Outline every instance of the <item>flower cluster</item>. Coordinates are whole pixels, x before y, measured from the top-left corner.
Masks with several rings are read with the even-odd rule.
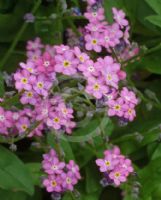
[[[107,101],[108,109],[108,115],[111,116],[117,116],[126,120],[133,121],[136,115],[135,108],[135,107],[138,103],[138,99],[136,97],[134,92],[130,91],[125,87],[124,86],[118,95],[116,92],[117,91],[113,91],[110,96],[109,100]]]
[[[68,164],[65,163],[60,161],[56,153],[52,148],[49,153],[43,155],[43,161],[42,163],[43,169],[47,176],[43,181],[43,184],[48,192],[63,193],[66,191],[73,191],[74,187],[78,182],[81,178],[78,165],[77,166],[73,160],[70,160]]]
[[[83,78],[83,93],[89,94],[91,99],[94,98],[103,101],[107,107],[107,112],[108,116],[116,116],[127,121],[131,121],[136,117],[135,106],[139,103],[134,93],[126,87],[121,89],[120,82],[126,79],[126,73],[122,68],[119,58],[126,60],[132,57],[125,57],[124,52],[126,51],[120,51],[119,57],[114,56],[113,52],[118,51],[119,47],[124,41],[130,49],[130,44],[128,39],[129,35],[128,33],[129,29],[128,21],[125,18],[124,12],[113,7],[114,23],[112,24],[105,22],[104,10],[101,1],[92,0],[88,0],[87,12],[83,15],[90,21],[84,28],[80,28],[80,32],[84,36],[85,44],[83,49],[84,42],[80,43],[80,38],[76,46],[70,45],[43,45],[39,37],[32,41],[28,41],[26,48],[27,50],[27,60],[25,63],[21,62],[20,67],[14,75],[15,86],[19,93],[20,97],[20,101],[24,107],[22,111],[14,109],[9,111],[5,110],[1,107],[0,114],[0,132],[7,135],[11,132],[21,134],[27,131],[31,125],[38,122],[39,126],[35,129],[36,131],[31,133],[30,136],[36,135],[41,136],[43,131],[47,128],[50,129],[60,130],[70,134],[75,126],[76,128],[76,124],[73,120],[74,116],[74,111],[72,108],[72,104],[68,105],[65,100],[62,94],[63,87],[59,78],[62,76],[77,76]],[[93,60],[93,55],[87,50],[93,50],[100,53],[103,49],[108,52],[105,57],[95,56]],[[138,49],[132,48],[133,55],[137,55]],[[12,118],[17,115],[16,121]],[[70,36],[73,37],[71,31]],[[55,94],[55,87],[57,89]]]
[[[134,170],[132,166],[131,160],[126,158],[125,156],[120,154],[120,150],[118,147],[114,147],[112,150],[108,150],[104,151],[104,158],[102,159],[97,159],[96,162],[100,169],[100,172],[102,172],[108,184],[113,184],[117,186],[118,186],[122,183],[127,181],[127,178]]]
[[[15,136],[18,134],[21,136],[29,130],[30,126],[34,124],[33,117],[34,114],[32,110],[28,108],[24,108],[23,110],[19,111],[10,111],[3,109],[5,108],[0,107],[0,133],[7,136],[10,135]],[[30,134],[28,134],[29,137],[34,135],[41,136],[42,134],[43,125],[42,124],[38,124],[34,129],[34,130],[30,129]]]
[[[89,21],[88,25],[85,28],[87,33],[85,36],[85,42],[86,42],[85,46],[87,50],[93,50],[97,52],[101,52],[104,47],[110,54],[111,52],[111,48],[113,48],[120,44],[121,40],[125,40],[125,43],[129,44],[129,39],[128,41],[129,36],[128,32],[130,28],[129,29],[129,24],[127,20],[125,18],[125,14],[122,10],[118,10],[115,8],[112,9],[114,21],[114,23],[109,25],[105,19],[104,9],[102,5],[101,1],[88,1],[88,4],[87,11],[84,15]]]

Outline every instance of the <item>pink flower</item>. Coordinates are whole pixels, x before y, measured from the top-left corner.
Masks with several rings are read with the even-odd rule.
[[[47,176],[49,177],[43,180],[43,184],[46,188],[48,192],[61,192],[62,190],[61,184],[62,184],[61,178],[59,176],[51,175],[52,176]]]
[[[64,171],[62,171],[65,166],[65,163],[64,162],[60,162],[58,159],[58,158],[55,157],[51,160],[53,161],[47,162],[49,161],[43,161],[43,168],[46,173],[50,175],[55,174],[60,174]]]
[[[20,91],[24,89],[25,90],[26,90],[30,91],[32,88],[32,83],[34,82],[35,78],[34,76],[30,75],[30,73],[29,72],[25,70],[20,70],[22,71],[19,71],[14,74],[14,78],[16,82],[15,85],[16,89]]]
[[[77,179],[77,180],[81,179],[81,178],[79,170],[79,166],[75,164],[76,163],[72,160],[70,160],[68,164],[66,166],[67,169],[73,173],[73,174]]]
[[[123,182],[127,182],[125,181],[127,180],[125,174],[124,175],[124,170],[121,168],[117,168],[109,174],[110,179],[112,179],[113,180],[115,185],[118,186]]]
[[[41,39],[37,37],[34,41],[29,41],[27,42],[27,46],[26,47],[28,51],[35,51],[35,50],[43,48],[43,46],[41,42]]]
[[[48,117],[46,124],[47,122],[47,126],[51,127],[57,130],[61,129],[61,126],[65,124],[65,120],[61,117],[63,116],[60,116],[59,112],[51,112],[53,113],[49,113],[49,119]]]
[[[29,63],[30,62],[34,62],[38,60],[38,59],[41,55],[41,50],[37,49],[39,50],[31,51],[27,51],[27,55]]]
[[[73,186],[77,183],[77,179],[73,176],[73,173],[69,171],[70,172],[64,173],[61,174],[62,181],[63,179],[62,185],[64,189],[64,190],[68,190],[73,191],[74,187]]]
[[[97,63],[96,64],[100,69],[102,73],[107,84],[108,85],[113,87],[117,89],[118,87],[119,78],[118,73],[120,70],[120,64],[116,63],[114,63],[113,58],[109,56],[107,56],[103,59],[99,59]]]
[[[1,106],[0,109],[0,128],[11,128],[13,124],[11,123],[13,123],[12,118],[12,112],[10,111],[5,111]]]
[[[68,164],[66,164],[63,162],[59,161],[58,155],[56,153],[52,148],[49,152],[49,153],[43,155],[43,160],[42,165],[44,170],[48,177],[45,180],[44,178],[43,184],[46,188],[48,192],[64,192],[68,190],[73,191],[75,185],[81,177],[80,178],[79,167],[75,163],[73,160],[70,160]]]
[[[120,39],[123,37],[123,33],[120,29],[119,25],[116,23],[113,24],[109,27],[110,33],[111,38],[113,39],[113,44],[114,42],[115,46],[120,43]]]
[[[121,10],[117,10],[116,8],[112,8],[112,11],[114,15],[114,18],[117,24],[118,23],[119,24],[122,29],[124,26],[128,26],[128,22],[125,18],[125,13]]]
[[[124,33],[124,37],[123,37],[126,44],[129,45],[130,45],[129,36],[130,38],[129,29],[130,31],[130,26],[127,26],[125,29]]]
[[[74,53],[78,59],[79,59],[80,63],[84,63],[85,62],[88,60],[89,60],[89,56],[85,53],[82,53],[78,47],[75,47],[74,49]]]
[[[82,64],[79,65],[78,68],[82,73],[83,71],[83,74],[86,78],[94,76],[98,76],[99,74],[97,67],[93,61],[94,60],[88,60]]]
[[[70,50],[69,46],[63,45],[64,44],[60,45],[54,46],[54,48],[56,52],[56,54],[64,54],[65,51],[69,51]]]
[[[87,0],[87,2],[90,6],[91,5],[96,3],[96,0]]]
[[[20,102],[23,104],[27,104],[36,105],[37,104],[39,100],[39,96],[37,95],[32,91],[27,91],[23,93],[21,99],[20,97]]]
[[[76,123],[70,120],[67,120],[65,123],[65,130],[67,134],[71,134],[73,130],[73,128],[77,127],[76,126]]]
[[[28,137],[41,137],[43,134],[44,126],[42,122],[39,126],[38,124],[38,127],[34,129],[34,130],[29,133]]]
[[[100,41],[101,36],[100,34],[96,32],[96,33],[91,34],[91,35],[89,34],[85,35],[85,42],[86,40],[85,48],[90,51],[93,50],[97,52],[101,52],[102,49],[101,44],[101,39]]]
[[[126,177],[127,176],[134,171],[133,166],[132,168],[132,163],[130,159],[124,159],[120,160],[120,162],[122,166],[120,166],[124,169],[124,173]]]
[[[38,71],[41,72],[48,73],[54,71],[54,67],[55,63],[54,60],[48,52],[46,52],[40,57],[39,58],[36,62],[37,68]]]
[[[46,121],[49,116],[49,112],[50,114],[53,110],[54,109],[51,104],[49,100],[47,99],[43,101],[39,101],[41,102],[38,104],[36,104],[35,111],[35,115],[36,115],[35,117],[37,121],[42,121],[46,122]]]
[[[127,159],[125,156],[120,154],[120,150],[116,145],[113,149],[104,151],[104,158],[102,159],[98,159],[97,158],[96,163],[100,168],[100,172],[102,172],[104,176],[104,179],[111,183],[111,184],[114,183],[114,185],[119,186],[121,183],[126,181],[128,176],[133,172],[133,168],[132,165],[131,160]]]
[[[52,86],[52,82],[49,81],[45,75],[41,74],[40,76],[39,74],[36,78],[35,82],[33,84],[33,88],[37,94],[47,97],[48,95],[48,93],[50,89]]]
[[[84,28],[88,31],[93,32],[101,32],[99,33],[103,32],[102,33],[106,30],[107,24],[107,22],[99,22],[101,23],[97,22],[92,23],[86,24],[88,25]]]
[[[104,10],[103,8],[100,8],[96,11],[91,12],[87,12],[83,15],[91,22],[96,22],[103,21],[105,19]]]
[[[113,165],[112,161],[112,157],[108,157],[108,159],[106,160],[102,159],[98,159],[97,158],[96,163],[100,168],[100,172],[107,172],[108,170],[112,170],[114,168]]]
[[[123,99],[124,97],[125,102],[130,103],[132,103],[136,105],[138,104],[138,99],[136,97],[135,93],[133,91],[129,91],[128,88],[124,87],[122,88],[124,89],[122,89],[120,94]]]
[[[45,154],[43,154],[43,160],[44,158],[43,163],[44,161],[51,162],[52,161],[54,157],[57,157],[56,151],[53,149],[49,149],[51,150],[47,153]]]
[[[136,116],[136,111],[135,113],[134,105],[132,104],[127,104],[125,105],[126,109],[124,113],[124,118],[130,120],[128,121],[133,121]]]
[[[23,69],[27,70],[29,73],[34,74],[36,73],[35,65],[34,62],[29,61],[26,63],[22,63],[21,61],[20,65]]]
[[[100,99],[107,93],[109,89],[101,79],[89,78],[88,81],[88,83],[85,90],[86,92],[94,96],[95,98]]]
[[[18,120],[16,124],[16,126],[19,132],[19,134],[21,134],[25,132],[26,132],[30,125],[30,122],[28,118],[26,117],[22,117],[19,119]]]
[[[62,103],[58,104],[58,106],[54,109],[58,112],[61,112],[62,116],[66,119],[69,119],[74,118],[73,113],[73,109],[69,108],[68,109],[64,103]]]
[[[113,47],[117,46],[115,45],[118,44],[118,40],[116,43],[116,40],[114,38],[113,33],[111,33],[111,31],[110,27],[107,27],[105,31],[102,33],[103,35],[101,38],[101,45],[108,49],[108,48]]]
[[[116,116],[114,115],[121,117],[123,117],[124,113],[124,112],[126,109],[126,107],[125,107],[123,98],[119,98],[115,100],[109,100],[107,104],[108,104],[109,109],[108,110],[108,115],[111,116]]]
[[[79,63],[78,59],[75,58],[73,51],[69,50],[70,51],[65,51],[64,54],[60,55],[56,55],[55,58],[56,65],[55,66],[55,71],[61,73],[62,73],[66,75],[72,75],[76,73],[77,71],[77,64]]]

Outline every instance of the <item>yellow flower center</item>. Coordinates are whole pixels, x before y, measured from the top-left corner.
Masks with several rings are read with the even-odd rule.
[[[121,108],[121,106],[119,105],[115,105],[114,108],[116,110],[120,110]]]
[[[108,161],[105,162],[106,166],[110,166],[112,164]]]
[[[81,56],[79,58],[81,62],[84,62],[84,58],[85,57]]]
[[[93,90],[99,90],[100,89],[100,85],[97,83],[96,83],[93,88],[95,89]]]
[[[107,80],[111,81],[112,79],[112,77],[109,73],[107,76]]]
[[[70,184],[71,182],[71,180],[68,176],[66,179],[67,184]]]
[[[70,67],[71,63],[70,62],[66,60],[66,61],[63,62],[64,67]]]
[[[42,82],[38,82],[37,85],[38,89],[39,87],[40,89],[44,87],[43,83]]]
[[[56,187],[57,186],[57,182],[54,180],[55,181],[51,181],[53,182],[51,183],[53,187]]]
[[[27,95],[29,98],[33,97],[33,93],[32,92],[28,92]]]
[[[27,84],[28,83],[28,79],[26,78],[22,78],[21,81],[23,84]]]
[[[27,126],[28,125],[24,124],[20,127],[25,131],[27,130]]]
[[[116,172],[114,176],[116,177],[114,178],[119,178],[121,174],[118,172]]]
[[[97,40],[95,39],[93,39],[92,42],[93,45],[96,45],[97,44]]]
[[[132,109],[128,109],[128,114],[131,115],[132,113]]]
[[[52,120],[56,123],[59,123],[60,121],[61,120],[57,117],[56,117]]]
[[[32,73],[33,71],[33,69],[29,67],[30,68],[27,68],[28,71]]]

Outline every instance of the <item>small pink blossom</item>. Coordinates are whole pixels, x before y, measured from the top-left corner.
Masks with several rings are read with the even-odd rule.
[[[91,22],[99,22],[104,20],[105,19],[104,10],[103,8],[99,8],[97,11],[93,11],[93,12],[90,11],[85,13],[84,16]]]
[[[55,56],[55,63],[56,61],[55,70],[56,72],[65,74],[66,75],[72,75],[76,73],[77,71],[77,65],[79,62],[77,58],[75,58],[73,51],[69,50],[70,51],[65,51],[64,54]]]
[[[94,96],[95,98],[100,99],[106,94],[107,94],[107,93],[109,89],[105,84],[103,80],[100,79],[90,78],[88,79],[88,83],[85,90],[86,92]]]
[[[113,11],[115,21],[121,26],[122,29],[124,26],[128,26],[128,22],[125,18],[125,13],[121,10],[117,10],[116,8],[112,8],[112,13]]]
[[[97,52],[101,52],[102,48],[101,45],[100,34],[96,32],[97,33],[89,34],[85,35],[85,39],[86,43],[85,45],[86,49],[90,51],[93,50]]]
[[[48,52],[45,52],[42,56],[37,59],[36,63],[38,72],[46,73],[50,73],[50,72],[54,71],[55,60],[54,62],[54,60]]]

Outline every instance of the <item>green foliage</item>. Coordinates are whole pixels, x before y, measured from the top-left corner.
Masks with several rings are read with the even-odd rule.
[[[34,191],[34,187],[33,185],[31,176],[25,165],[19,160],[17,156],[12,153],[8,150],[1,146],[0,147],[0,158],[1,156],[0,165],[0,187],[4,189],[15,191],[23,191],[31,195],[32,195]]]
[[[35,140],[43,146],[47,142],[48,146],[56,149],[60,157],[66,161],[75,160],[79,165],[81,169],[82,179],[77,187],[80,193],[80,200],[92,200],[117,199],[116,189],[104,190],[100,184],[101,175],[95,165],[95,158],[102,156],[103,151],[112,144],[119,145],[123,153],[128,156],[133,160],[137,174],[136,180],[141,183],[139,196],[140,200],[161,200],[161,149],[160,138],[161,110],[161,91],[160,93],[161,84],[161,0],[104,0],[104,5],[106,17],[110,24],[113,20],[112,7],[124,10],[127,14],[131,27],[131,36],[132,40],[137,42],[141,48],[138,61],[137,57],[133,62],[127,62],[125,69],[127,72],[128,80],[127,84],[136,91],[141,101],[141,103],[137,111],[137,120],[124,127],[120,127],[116,121],[98,113],[91,117],[86,117],[77,123],[77,128],[73,131],[72,135],[66,135],[53,132],[46,134],[42,140]],[[13,0],[2,0],[0,3],[0,68],[10,73],[14,71],[18,68],[18,63],[26,59],[25,52],[25,44],[28,39],[32,39],[36,36],[40,36],[45,44],[61,44],[64,38],[64,32],[66,28],[72,28],[75,33],[79,35],[78,26],[87,24],[83,17],[69,16],[68,13],[63,13],[60,1],[49,2],[45,1]],[[0,199],[5,200],[42,200],[42,190],[36,187],[41,187],[41,178],[43,175],[41,170],[40,155],[42,152],[35,148],[27,148],[24,152],[18,149],[17,153],[13,153],[0,145]],[[1,106],[7,109],[14,107],[21,108],[19,100],[21,94],[17,94],[10,98],[5,97],[4,102],[0,103]],[[26,24],[23,19],[25,13],[32,11],[36,4],[36,19],[34,24]],[[0,73],[0,97],[4,97],[6,86],[4,82],[2,73]],[[129,183],[128,187],[122,187],[127,194],[123,200],[133,200],[130,192],[133,188]],[[85,3],[75,0],[71,0],[69,4],[83,8]],[[67,193],[63,196],[63,200],[71,200],[75,198],[75,193]],[[0,142],[4,143],[7,139],[0,136]],[[20,155],[25,164],[14,154]],[[78,109],[77,104],[73,107]],[[151,109],[146,108],[150,105]],[[71,87],[73,83],[71,80]],[[36,188],[34,193],[34,187]]]
[[[147,199],[148,197],[152,195],[153,192],[157,189],[158,189],[160,183],[161,175],[160,164],[161,166],[161,157],[159,157],[153,160],[145,167],[141,170],[140,169],[139,175],[140,181],[142,185],[141,190],[141,194],[143,199]]]

